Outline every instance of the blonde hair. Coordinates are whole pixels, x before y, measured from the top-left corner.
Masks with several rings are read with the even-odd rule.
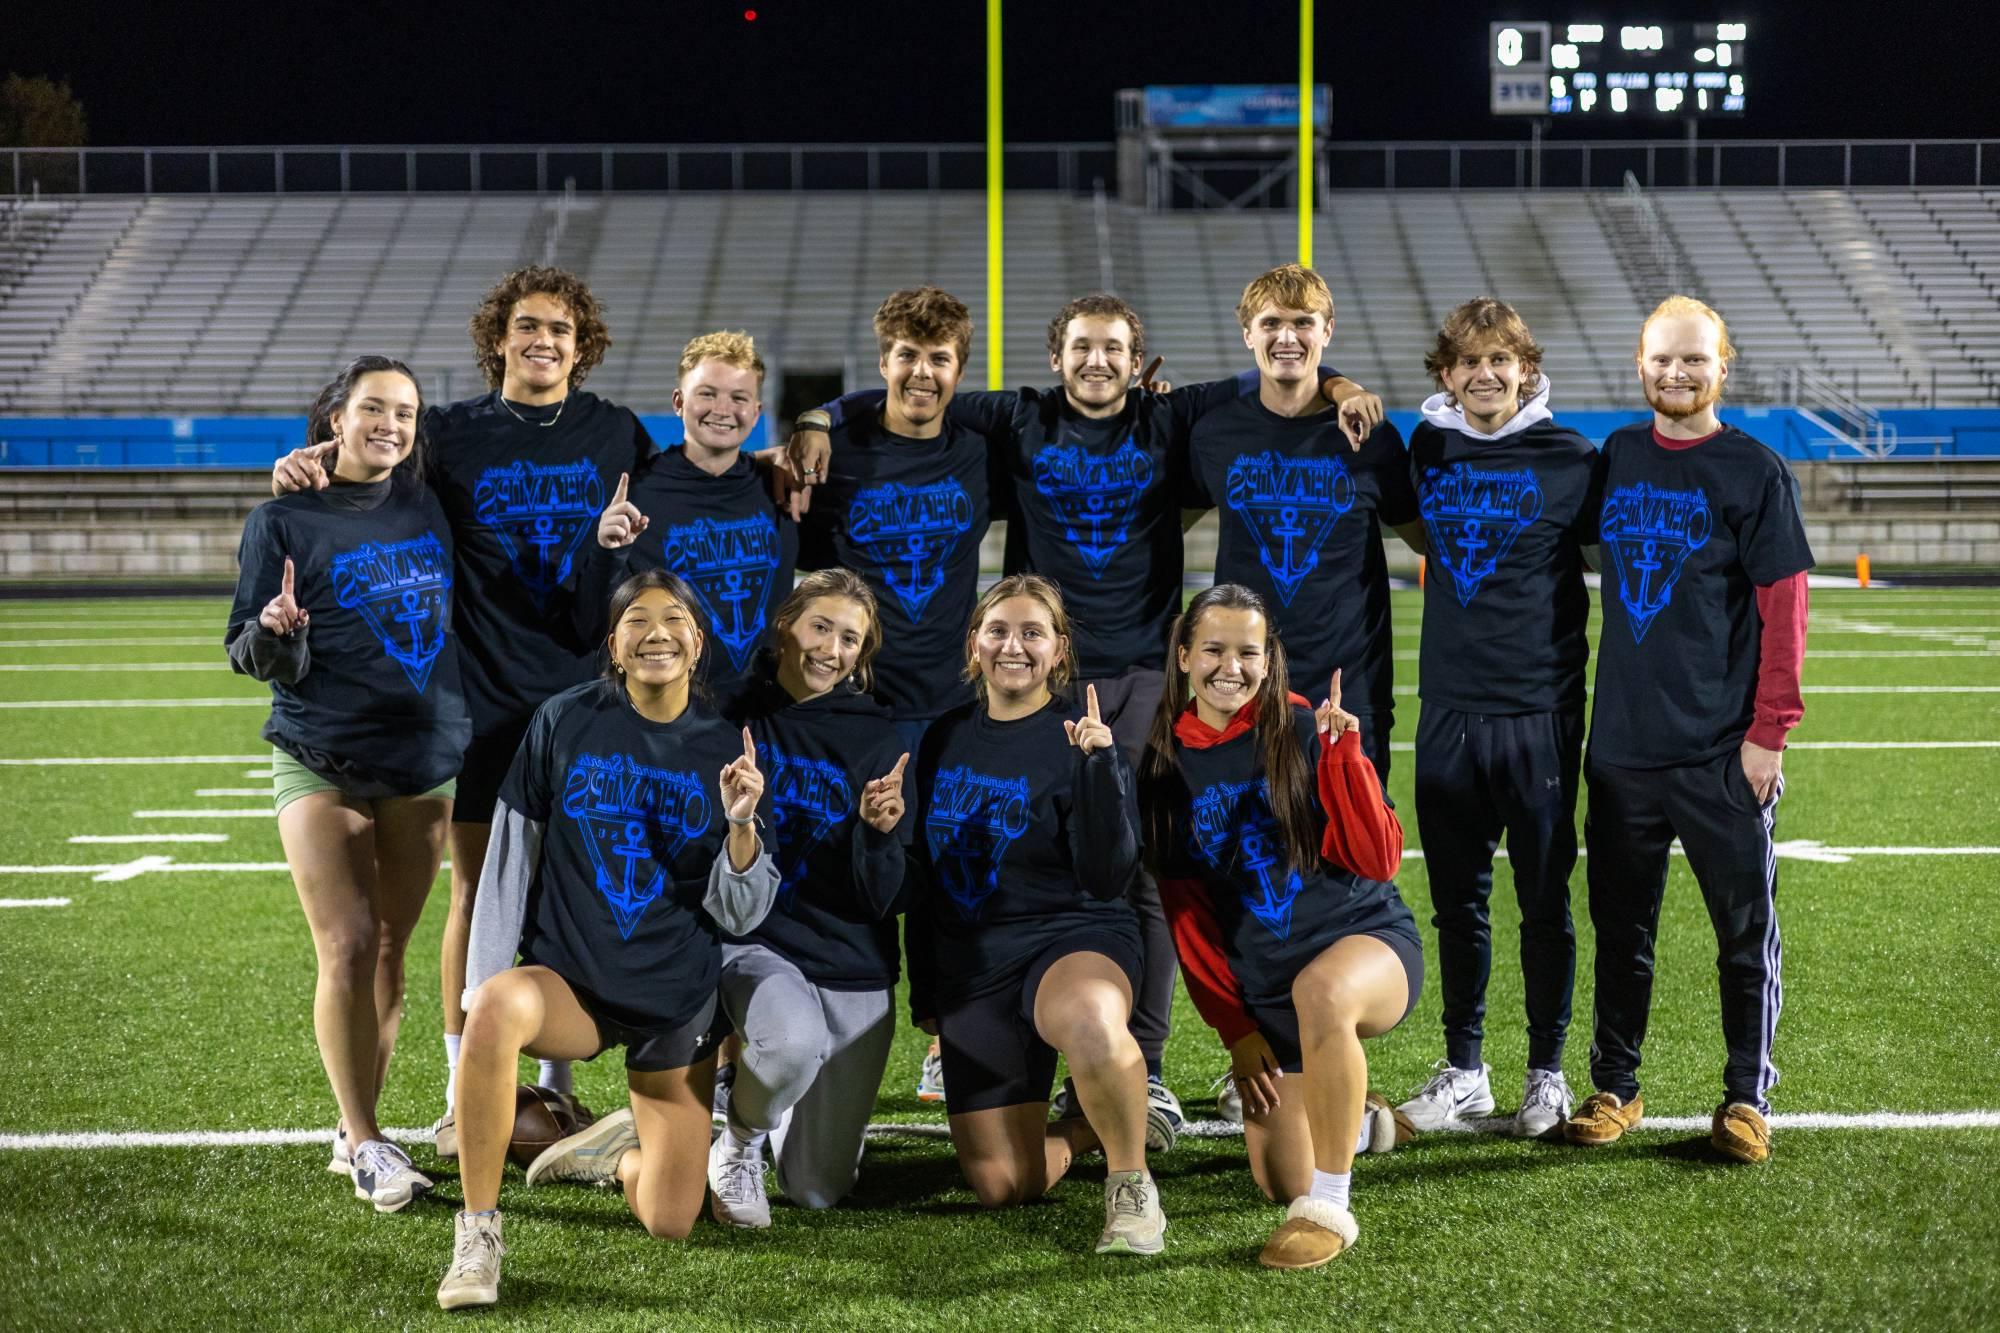
[[[1439,381],[1459,358],[1488,337],[1496,338],[1522,364],[1521,398],[1525,401],[1539,391],[1541,384],[1540,365],[1544,350],[1534,339],[1523,319],[1511,305],[1490,297],[1481,297],[1462,303],[1447,316],[1433,347],[1424,357],[1426,371]]]
[[[704,361],[715,360],[736,368],[754,371],[760,387],[764,380],[766,367],[753,339],[746,331],[718,331],[700,335],[689,341],[682,351],[677,372],[679,378],[684,378]]]
[[[1292,262],[1272,269],[1246,284],[1236,309],[1240,325],[1247,329],[1252,318],[1268,305],[1320,314],[1331,320],[1335,312],[1330,289],[1322,277],[1314,270]]]
[[[835,567],[801,575],[796,586],[773,618],[774,635],[781,635],[802,616],[812,601],[822,598],[840,598],[860,606],[867,615],[868,625],[849,680],[857,692],[867,693],[873,689],[872,663],[883,642],[878,602],[874,592],[861,577],[848,569]]]
[[[966,666],[962,677],[973,684],[983,703],[986,697],[985,682],[979,669],[976,645],[979,629],[994,606],[1011,598],[1025,596],[1036,600],[1049,612],[1052,631],[1064,641],[1063,653],[1050,670],[1048,684],[1052,691],[1061,690],[1076,678],[1078,669],[1073,639],[1064,601],[1056,583],[1031,572],[1002,577],[982,595],[972,612],[965,639]]]
[[[1682,294],[1673,294],[1661,301],[1648,316],[1642,325],[1639,343],[1634,356],[1644,358],[1643,341],[1646,328],[1661,317],[1694,316],[1706,318],[1716,326],[1719,336],[1719,359],[1726,365],[1734,360],[1738,352],[1730,338],[1726,322],[1718,312],[1701,300]]]

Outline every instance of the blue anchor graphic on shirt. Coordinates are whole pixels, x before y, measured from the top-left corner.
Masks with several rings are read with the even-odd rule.
[[[920,486],[887,483],[858,491],[850,505],[847,524],[849,538],[876,568],[886,588],[913,623],[920,621],[927,605],[944,583],[949,559],[963,535],[972,529],[972,500],[954,477],[943,481]]]
[[[413,687],[424,690],[447,633],[452,582],[451,561],[441,541],[432,533],[409,541],[384,544],[367,543],[334,556],[329,567],[337,604],[358,611],[388,657],[399,665]]]
[[[1319,566],[1319,553],[1338,520],[1354,506],[1358,494],[1345,460],[1333,457],[1292,457],[1269,451],[1237,457],[1227,472],[1224,504],[1239,516],[1257,544],[1259,559],[1272,578],[1280,603],[1288,607],[1302,581]]]
[[[1279,939],[1288,939],[1295,901],[1302,888],[1302,879],[1296,871],[1274,872],[1283,863],[1282,840],[1269,805],[1266,783],[1261,779],[1237,783],[1217,783],[1206,788],[1194,799],[1191,840],[1199,856],[1224,874],[1235,861],[1257,878],[1258,893],[1239,895],[1246,908]]]
[[[701,519],[666,530],[662,547],[668,568],[688,579],[700,596],[716,634],[728,652],[733,668],[743,670],[765,630],[770,591],[779,561],[779,540],[776,524],[767,512],[736,520]]]
[[[575,551],[586,532],[592,530],[603,504],[603,487],[595,466],[586,460],[555,466],[518,461],[485,469],[474,485],[475,514],[480,524],[493,531],[518,579],[538,606],[544,605],[549,594],[570,575]]]
[[[1654,620],[1669,604],[1688,557],[1703,547],[1712,533],[1713,519],[1704,491],[1699,488],[1684,491],[1670,490],[1644,482],[1615,488],[1605,496],[1600,517],[1600,538],[1617,576],[1619,602],[1626,609],[1635,644],[1641,642]]]
[[[656,868],[649,880],[642,880],[641,862],[649,861],[653,853],[646,839],[646,826],[634,820],[625,825],[622,840],[613,844],[610,850],[622,863],[622,872],[616,884],[611,883],[602,866],[597,871],[599,890],[606,898],[619,922],[622,934],[629,939],[632,927],[650,904],[660,896],[664,885],[664,870]]]
[[[1484,580],[1496,570],[1518,537],[1541,515],[1544,499],[1538,480],[1530,469],[1498,470],[1477,469],[1458,461],[1448,470],[1428,469],[1418,487],[1419,507],[1431,549],[1438,564],[1448,572],[1454,592],[1462,606],[1469,606]]]
[[[629,939],[649,907],[663,895],[669,866],[689,839],[706,831],[712,814],[708,790],[694,773],[647,766],[619,753],[606,757],[580,752],[565,774],[562,808],[581,830],[583,846],[594,868],[593,883],[611,911],[622,939]]]

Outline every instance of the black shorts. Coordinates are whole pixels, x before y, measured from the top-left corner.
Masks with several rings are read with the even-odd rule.
[[[1245,1006],[1284,1072],[1295,1074],[1302,1071],[1302,1055],[1297,1011],[1289,997],[1280,1002],[1263,1004],[1246,1001]],[[1421,943],[1414,935],[1394,930],[1360,932],[1365,936],[1379,940],[1395,952],[1403,967],[1407,986],[1406,1008],[1397,1020],[1398,1024],[1414,1010],[1420,995],[1424,973],[1424,964]]]
[[[1059,1053],[1041,1039],[1033,1020],[1035,997],[1045,974],[1062,958],[1083,952],[1106,956],[1123,971],[1136,997],[1143,968],[1135,940],[1110,932],[1081,931],[1048,945],[1022,972],[1018,983],[1002,985],[985,993],[939,1006],[941,1048],[948,1113],[956,1114],[1049,1100]]]
[[[611,1005],[564,978],[574,996],[596,1026],[600,1048],[589,1058],[593,1060],[615,1046],[625,1047],[625,1069],[635,1072],[655,1072],[687,1067],[712,1058],[723,1033],[728,1030],[726,1018],[721,1017],[717,997],[711,994],[694,1018],[675,1027],[663,1028],[633,1025]]]
[[[500,724],[486,732],[475,734],[464,755],[452,817],[454,823],[491,824],[500,788],[534,718],[531,711],[517,720]]]

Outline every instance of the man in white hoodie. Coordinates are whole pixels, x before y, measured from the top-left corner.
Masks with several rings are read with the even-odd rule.
[[[1561,1065],[1570,1017],[1576,955],[1567,881],[1578,857],[1574,823],[1583,735],[1589,606],[1581,547],[1596,507],[1592,493],[1597,451],[1587,439],[1553,421],[1539,347],[1513,307],[1480,297],[1451,312],[1425,362],[1442,389],[1427,400],[1409,445],[1411,473],[1427,543],[1429,564],[1422,626],[1415,801],[1433,902],[1442,992],[1445,1057],[1418,1094],[1399,1108],[1423,1131],[1494,1111],[1489,1068],[1481,1059],[1484,1001],[1492,956],[1489,909],[1494,853],[1504,830],[1522,919],[1520,950],[1526,997],[1529,1066],[1514,1133],[1537,1138],[1557,1130],[1573,1105]]]

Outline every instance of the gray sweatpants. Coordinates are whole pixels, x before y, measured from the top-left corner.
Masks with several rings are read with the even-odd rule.
[[[731,1094],[731,1119],[747,1129],[770,1132],[781,1192],[797,1204],[810,1208],[830,1208],[849,1192],[858,1177],[866,1126],[873,1110],[895,1032],[893,990],[841,991],[819,988],[788,960],[763,944],[723,944],[720,989],[723,1004],[743,1044]]]

